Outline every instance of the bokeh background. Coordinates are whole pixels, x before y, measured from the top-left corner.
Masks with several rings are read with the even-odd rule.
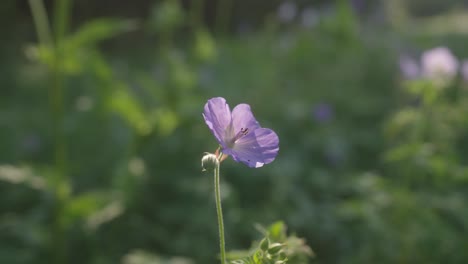
[[[203,106],[210,97],[223,96],[232,107],[239,103],[249,103],[261,125],[276,131],[280,139],[280,153],[274,162],[260,169],[252,169],[229,159],[223,162],[221,171],[227,245],[228,250],[246,249],[262,236],[255,224],[266,226],[279,220],[313,249],[315,256],[292,263],[468,263],[468,82],[468,65],[462,61],[468,57],[468,2],[461,0],[337,0],[303,1],[177,0],[100,1],[86,0],[5,0],[0,3],[1,53],[0,68],[0,263],[17,264],[29,263],[160,264],[217,263],[218,237],[211,174],[201,172],[200,160],[205,151],[214,152],[218,145],[201,117]]]

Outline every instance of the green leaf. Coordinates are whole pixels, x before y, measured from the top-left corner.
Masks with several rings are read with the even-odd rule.
[[[273,241],[283,241],[286,237],[286,227],[284,223],[285,222],[279,221],[274,223],[268,228],[268,232],[270,236]]]
[[[146,135],[150,133],[152,129],[150,122],[147,120],[146,115],[144,111],[137,100],[125,89],[117,89],[112,95],[109,102],[109,105],[112,111],[114,111],[120,115],[138,134],[142,135]]]
[[[114,37],[119,34],[133,30],[137,28],[137,24],[136,21],[130,20],[115,19],[109,18],[102,19],[96,19],[83,25],[71,36],[67,40],[68,48],[74,49],[90,45],[94,45],[103,40],[108,39]]]
[[[283,247],[284,246],[280,243],[273,243],[273,245],[272,243],[268,249],[268,253],[274,255],[280,252]]]
[[[255,264],[262,264],[263,254],[263,252],[258,250],[258,252],[257,250],[253,256],[253,260]]]
[[[35,175],[31,169],[24,167],[25,168],[8,165],[0,165],[0,181],[4,181],[13,184],[25,184],[30,187],[34,189],[39,189],[41,190],[46,189],[47,185],[46,181],[41,177]]]
[[[88,192],[75,197],[69,199],[66,203],[65,211],[63,216],[66,224],[70,224],[78,220],[83,220],[90,217],[98,211],[112,203],[112,199],[111,195],[107,192],[99,191],[95,191],[91,192]]]
[[[269,242],[268,238],[264,238],[260,243],[260,249],[263,251],[267,251],[269,247]]]

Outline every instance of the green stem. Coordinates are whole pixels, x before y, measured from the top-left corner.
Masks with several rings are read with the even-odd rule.
[[[52,44],[52,40],[49,21],[48,20],[47,13],[42,0],[29,0],[29,3],[37,34],[40,44],[50,47]]]
[[[65,233],[67,228],[63,220],[63,215],[69,199],[70,193],[70,186],[67,169],[67,155],[66,136],[64,132],[65,108],[64,109],[65,86],[65,78],[64,61],[66,60],[65,39],[69,24],[70,18],[72,0],[55,0],[53,25],[54,33],[54,58],[52,67],[53,83],[50,90],[50,96],[54,135],[55,139],[55,162],[57,170],[56,174],[55,185],[56,206],[52,230],[52,245],[53,263],[62,264],[67,262],[67,243]]]
[[[64,83],[65,79],[64,72],[64,43],[65,35],[67,31],[71,8],[71,0],[56,0],[54,8],[55,13],[54,20],[54,26],[55,44],[54,55],[53,74],[54,83],[51,90],[51,103],[53,116],[54,130],[54,134],[56,139],[55,154],[56,165],[60,173],[61,177],[66,177],[66,147],[65,136],[63,131],[64,111]]]
[[[217,162],[214,171],[214,181],[215,195],[217,214],[219,231],[220,243],[220,252],[221,264],[226,264],[225,249],[224,228],[222,209],[221,203],[220,186],[220,178],[219,174],[220,168],[220,162]]]
[[[56,200],[51,227],[51,250],[52,262],[58,264],[66,263],[65,227],[63,221],[63,213],[69,197],[69,185],[66,167],[66,138],[63,130],[64,112],[64,82],[65,78],[64,74],[64,41],[68,26],[70,15],[72,0],[56,0],[54,7],[54,37],[53,41],[47,13],[42,0],[29,0],[29,3],[38,37],[40,44],[49,48],[53,48],[54,55],[53,59],[53,63],[50,69],[53,81],[49,88],[50,109],[52,118],[53,128],[53,135],[55,139],[55,146],[54,153],[55,165],[57,170],[54,176],[54,193]]]

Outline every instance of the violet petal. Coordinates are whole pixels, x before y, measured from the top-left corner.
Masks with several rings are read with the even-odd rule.
[[[224,134],[226,129],[229,125],[231,121],[231,112],[227,103],[225,99],[220,97],[210,99],[206,104],[205,103],[203,116],[205,120],[205,122],[213,133],[219,143],[225,147],[224,138]]]
[[[279,150],[279,141],[278,137],[274,131],[270,129],[266,128],[258,128],[253,131],[245,136],[236,141],[235,145],[230,152],[234,160],[239,161],[245,164],[250,167],[254,167],[256,168],[261,167],[265,164],[271,163],[275,158]]]
[[[253,131],[261,126],[259,124],[256,120],[252,113],[249,105],[247,104],[240,104],[235,107],[234,108],[232,112],[232,123],[235,133],[239,132],[242,129],[248,129],[249,131]]]

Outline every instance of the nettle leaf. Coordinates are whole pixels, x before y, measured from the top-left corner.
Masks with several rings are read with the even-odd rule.
[[[120,34],[134,30],[137,28],[137,23],[133,20],[126,20],[110,18],[105,18],[101,19],[96,19],[83,25],[72,35],[66,39],[66,44],[70,49],[74,49],[81,48],[85,46],[94,45],[101,41],[114,37]]]
[[[124,119],[131,128],[135,130],[137,134],[144,136],[149,134],[155,130],[160,134],[164,136],[171,134],[179,125],[180,119],[178,113],[166,107],[162,106],[149,109],[145,108],[137,96],[133,95],[125,84],[121,84],[111,95],[108,99],[108,102],[110,110],[116,113]]]
[[[263,255],[263,251],[259,250],[257,250],[253,256],[254,263],[257,264],[262,264]]]
[[[162,257],[154,253],[150,252],[140,249],[135,249],[122,257],[122,264],[193,264],[195,261],[182,257],[174,257],[168,258]]]
[[[82,194],[72,198],[67,202],[63,218],[66,224],[68,225],[76,221],[85,220],[91,228],[99,225],[94,223],[99,221],[99,224],[106,222],[114,218],[122,212],[123,210],[122,206],[118,200],[114,200],[112,195],[110,193],[103,191],[95,191]],[[107,217],[98,217],[99,214],[101,215],[105,214]],[[100,221],[95,220],[97,217]],[[113,207],[110,210],[109,207]]]
[[[271,225],[268,229],[268,233],[272,240],[276,241],[280,241],[285,239],[286,237],[286,227],[284,223],[285,222],[279,221]]]
[[[47,186],[47,182],[41,177],[34,174],[31,168],[25,167],[18,167],[10,165],[0,165],[0,181],[7,182],[13,184],[24,184],[34,189],[44,190]]]
[[[152,131],[152,127],[150,122],[147,118],[144,110],[141,106],[137,99],[132,95],[125,89],[119,89],[114,91],[114,92],[110,98],[109,105],[112,111],[114,111],[120,115],[138,134],[143,135],[147,135]]]
[[[96,19],[81,26],[76,32],[66,36],[60,48],[59,53],[53,45],[43,45],[39,44],[29,46],[25,51],[26,55],[31,59],[42,63],[53,69],[57,63],[55,56],[60,56],[60,70],[69,74],[76,74],[81,73],[86,66],[92,59],[96,55],[93,51],[92,47],[102,41],[116,36],[122,33],[137,29],[137,23],[133,20],[127,20],[108,18],[104,19]]]
[[[308,259],[314,256],[314,253],[310,247],[306,244],[304,239],[291,235],[288,236],[286,232],[287,228],[283,221],[278,221],[271,225],[267,228],[259,227],[262,233],[264,233],[265,237],[259,241],[255,242],[250,250],[228,252],[228,259],[238,258],[230,262],[233,264],[281,264],[285,263],[296,264],[301,264],[308,263]]]

